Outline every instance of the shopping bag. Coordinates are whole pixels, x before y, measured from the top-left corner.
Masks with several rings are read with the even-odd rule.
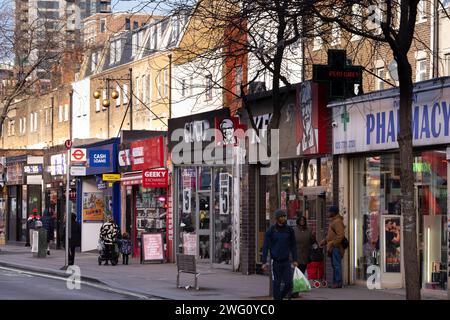
[[[303,273],[296,266],[294,270],[293,283],[293,293],[300,292],[307,292],[311,290],[311,287],[309,282]]]

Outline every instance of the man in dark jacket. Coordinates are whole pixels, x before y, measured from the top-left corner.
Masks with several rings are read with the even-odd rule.
[[[270,252],[272,262],[273,284],[273,296],[275,300],[281,300],[291,291],[293,276],[290,258],[291,254],[295,268],[298,266],[295,234],[293,229],[287,225],[287,214],[282,210],[278,209],[275,212],[276,223],[268,229],[265,235],[262,255],[263,271],[267,270],[267,259],[268,249]],[[284,282],[284,288],[281,292],[281,282]]]
[[[69,258],[68,264],[70,265],[74,265],[75,253],[76,247],[82,246],[81,245],[81,228],[77,221],[76,220],[76,215],[72,213],[71,220],[71,232],[69,240],[69,255],[68,260]]]
[[[55,224],[51,208],[47,208],[44,213],[42,220],[43,227],[47,232],[47,255],[50,255],[50,242],[55,239],[54,238],[54,232]]]

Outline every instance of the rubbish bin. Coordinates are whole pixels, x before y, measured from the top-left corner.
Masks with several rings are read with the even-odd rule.
[[[47,234],[46,230],[42,227],[42,222],[38,221],[36,223],[36,229],[33,231],[32,236],[33,236],[32,247],[33,257],[38,258],[44,258],[46,257],[47,245]]]

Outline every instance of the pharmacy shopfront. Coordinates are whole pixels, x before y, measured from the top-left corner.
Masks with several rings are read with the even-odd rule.
[[[332,109],[337,125],[333,127],[333,153],[339,156],[339,170],[343,172],[339,197],[341,204],[348,213],[348,233],[351,244],[349,251],[350,278],[353,283],[366,282],[373,270],[380,270],[381,288],[405,287],[404,256],[402,235],[403,229],[403,220],[401,214],[400,163],[398,151],[397,135],[399,128],[399,98],[397,89],[390,89],[356,97],[343,102],[329,105]],[[421,282],[423,289],[446,290],[449,270],[449,243],[450,222],[448,212],[448,180],[450,173],[448,162],[450,158],[450,78],[440,78],[415,84],[412,109],[412,122],[414,157],[413,169],[415,177],[414,186]]]

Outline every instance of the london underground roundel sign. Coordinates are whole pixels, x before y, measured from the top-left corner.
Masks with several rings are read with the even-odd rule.
[[[86,149],[78,148],[74,149],[71,149],[71,162],[86,162]]]

